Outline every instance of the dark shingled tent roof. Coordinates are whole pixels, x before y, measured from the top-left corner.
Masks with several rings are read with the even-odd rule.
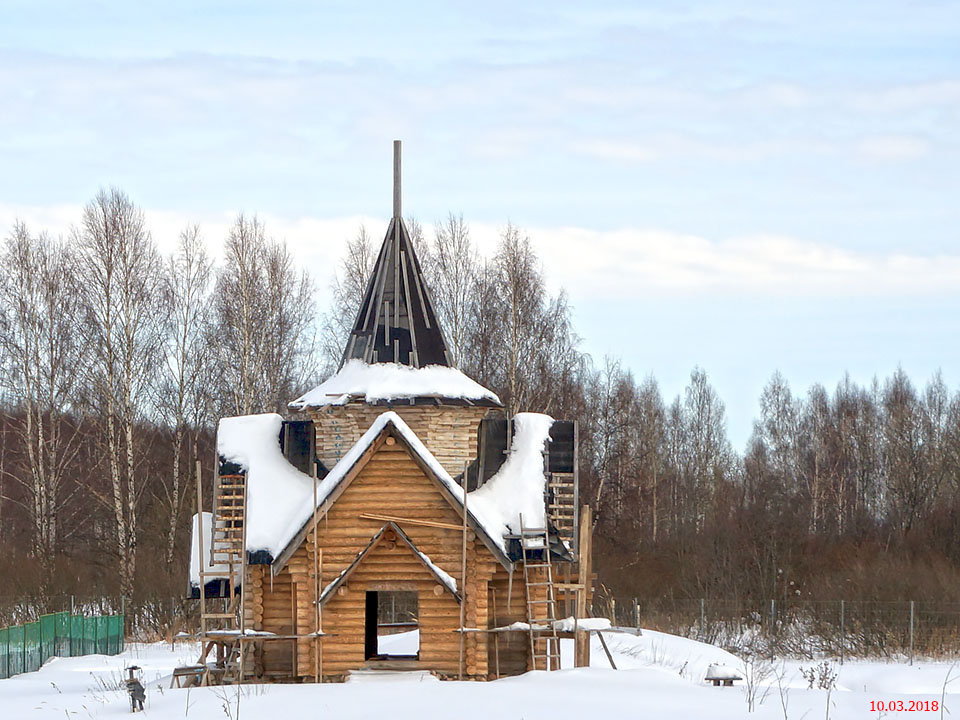
[[[429,365],[452,366],[447,346],[422,275],[422,270],[400,212],[400,148],[398,140],[394,145],[394,212],[356,320],[345,349],[341,365],[350,359],[360,359],[367,363],[393,362],[419,368]]]

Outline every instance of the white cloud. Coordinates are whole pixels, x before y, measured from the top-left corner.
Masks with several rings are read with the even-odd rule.
[[[960,286],[960,254],[924,255],[901,251],[872,253],[772,234],[714,239],[664,230],[629,228],[605,231],[574,227],[530,227],[521,229],[529,235],[544,264],[548,281],[554,289],[565,287],[575,299],[603,300],[690,297],[787,297],[798,298],[956,295]],[[319,287],[321,305],[326,301],[328,286],[349,237],[354,237],[361,222],[376,239],[386,230],[387,219],[357,216],[333,218],[288,217],[260,214],[270,236],[284,240],[302,266],[310,270]],[[199,223],[212,253],[216,256],[235,216],[226,214],[197,217],[170,211],[146,210],[150,231],[163,252],[171,252],[181,229],[188,223]],[[0,205],[0,232],[5,236],[16,217],[26,222],[32,230],[66,235],[82,214],[79,206],[16,208]],[[501,226],[472,222],[470,231],[482,255],[491,256],[495,251]]]
[[[550,284],[567,288],[573,297],[593,300],[688,296],[789,297],[798,298],[956,295],[960,286],[960,255],[914,255],[907,252],[869,253],[777,235],[756,235],[718,240],[661,230],[629,229],[602,231],[579,228],[538,228],[526,229],[544,262]],[[473,225],[471,230],[488,252],[495,246],[497,227]]]
[[[897,114],[935,108],[960,108],[960,80],[948,79],[886,86],[852,92],[848,104],[855,109],[865,113],[890,113]]]
[[[922,157],[930,152],[931,147],[929,142],[922,138],[918,137],[899,135],[886,135],[866,138],[860,141],[856,147],[858,154],[867,159],[883,161],[897,161],[910,160]]]
[[[380,219],[358,216],[324,219],[307,217],[287,218],[262,213],[257,215],[263,223],[269,236],[284,241],[302,266],[310,270],[317,284],[321,303],[326,302],[329,282],[342,255],[346,240],[356,235],[360,225],[364,224],[374,237],[385,230],[385,223]],[[167,254],[174,251],[180,231],[189,224],[198,224],[211,254],[215,257],[220,256],[223,241],[235,219],[235,214],[216,214],[198,216],[172,211],[145,209],[147,225],[161,252]],[[33,233],[44,231],[54,236],[68,236],[81,219],[82,207],[70,205],[43,207],[14,207],[0,204],[0,237],[5,237],[16,219],[24,222]]]

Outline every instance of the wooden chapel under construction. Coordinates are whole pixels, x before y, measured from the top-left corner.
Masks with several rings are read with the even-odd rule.
[[[559,639],[576,638],[576,665],[588,663],[587,613],[591,592],[589,507],[579,507],[575,424],[528,412],[505,419],[499,398],[454,368],[400,210],[400,146],[394,143],[394,204],[392,217],[337,374],[289,404],[297,419],[285,421],[276,413],[221,419],[217,431],[218,466],[212,513],[197,512],[192,543],[191,588],[201,602],[202,677],[204,682],[341,680],[351,671],[385,669],[428,670],[443,678],[491,679],[560,667]]]

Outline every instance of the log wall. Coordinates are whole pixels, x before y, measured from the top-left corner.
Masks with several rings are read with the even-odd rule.
[[[256,629],[271,632],[277,635],[288,635],[296,633],[295,611],[296,600],[292,577],[289,571],[285,570],[272,578],[267,574],[259,578],[260,586],[254,590],[253,614],[261,618],[259,625]],[[259,660],[257,674],[262,676],[284,678],[291,677],[294,672],[294,641],[272,641],[266,642],[255,653]]]
[[[508,570],[498,565],[490,584],[490,604],[495,607],[495,613],[491,613],[491,622],[489,627],[504,627],[516,622],[527,622],[527,612],[525,586],[522,567],[518,564],[514,571],[512,584]],[[529,635],[524,632],[497,633],[495,638],[490,639],[488,649],[488,665],[490,669],[491,677],[495,677],[498,663],[500,677],[519,675],[531,669],[531,658],[529,648]],[[535,599],[545,599],[547,595],[545,586],[533,586],[531,590]],[[545,581],[545,573],[542,578],[537,574],[533,582]]]
[[[307,410],[316,430],[317,455],[328,469],[332,468],[341,457],[355,444],[378,416],[389,410],[396,412],[411,428],[452,477],[462,473],[464,464],[472,461],[477,457],[479,421],[489,412],[491,408],[475,406],[418,406],[406,404],[391,406],[376,406],[356,402],[348,404]]]
[[[397,525],[432,562],[457,580],[458,588],[466,590],[465,626],[489,628],[487,584],[500,566],[487,547],[468,529],[467,566],[464,574],[461,557],[462,547],[461,515],[447,502],[433,480],[425,475],[399,440],[380,437],[370,459],[319,522],[317,541],[322,560],[320,588],[324,588],[357,558],[383,526],[385,521],[360,518],[363,513],[385,514],[401,518],[437,522],[455,526],[450,528],[428,527],[397,521]],[[321,642],[322,675],[333,675],[364,666],[365,591],[369,590],[415,590],[418,594],[421,638],[419,663],[424,668],[455,676],[460,670],[460,606],[400,538],[393,544],[381,541],[352,572],[341,591],[322,607],[322,630],[328,634]],[[247,615],[256,630],[314,632],[314,538],[311,530],[268,592],[269,577],[263,577],[250,595],[251,608]],[[286,644],[263,642],[262,671],[265,675],[288,673],[301,678],[312,678],[317,642],[311,639],[296,640],[295,662],[292,648],[284,655],[269,646]],[[488,635],[470,632],[464,639],[464,673],[471,678],[486,679],[489,670]]]

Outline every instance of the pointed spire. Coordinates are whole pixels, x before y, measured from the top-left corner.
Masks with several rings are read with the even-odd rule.
[[[449,353],[422,275],[422,270],[401,215],[401,141],[394,141],[394,174],[393,215],[344,353],[341,365],[349,359],[360,359],[367,363],[394,362],[414,367],[433,365],[452,366]]]

